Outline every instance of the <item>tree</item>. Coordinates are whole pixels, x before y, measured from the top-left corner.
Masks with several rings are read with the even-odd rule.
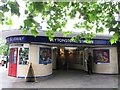
[[[7,56],[9,53],[8,45],[2,40],[0,38],[0,55],[2,55]]]
[[[63,28],[65,28],[69,18],[71,19],[75,19],[76,17],[80,20],[74,24],[74,28],[84,29],[84,32],[80,32],[76,37],[72,37],[71,40],[75,40],[78,41],[82,38],[85,38],[87,43],[89,43],[92,38],[96,36],[96,33],[102,33],[106,30],[109,30],[109,32],[114,32],[113,37],[110,41],[112,44],[118,42],[116,41],[120,41],[120,23],[116,21],[115,20],[115,14],[120,14],[120,2],[81,2],[77,1],[69,2],[52,2],[48,0],[49,1],[43,2],[30,2],[30,0],[26,0],[26,8],[25,10],[26,18],[24,21],[24,25],[19,28],[22,29],[24,34],[28,34],[27,33],[29,29],[33,35],[36,36],[38,35],[38,27],[39,27],[41,22],[36,21],[35,17],[41,18],[47,20],[47,25],[48,23],[46,34],[49,38],[51,41],[54,37],[54,35],[57,31],[62,32]],[[16,15],[19,16],[21,15],[19,11],[20,9],[19,4],[16,0],[15,2],[13,1],[2,0],[3,4],[4,5],[0,6],[0,14],[1,18],[0,19],[0,23],[3,24],[12,25],[12,20],[4,15],[8,12],[12,15]],[[74,32],[64,32],[64,36],[66,36]],[[41,15],[41,17],[37,17],[40,15]]]

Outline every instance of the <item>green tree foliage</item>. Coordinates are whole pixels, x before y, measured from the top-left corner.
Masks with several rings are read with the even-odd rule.
[[[40,13],[42,16],[38,18],[41,18],[47,20],[47,24],[48,24],[47,28],[46,35],[48,35],[50,40],[54,39],[54,35],[57,31],[62,32],[63,28],[65,28],[66,25],[68,21],[68,18],[73,19],[75,19],[77,16],[80,21],[75,23],[74,26],[74,28],[79,28],[79,30],[84,29],[86,30],[84,32],[80,32],[78,36],[72,38],[72,40],[78,40],[82,38],[85,38],[87,43],[89,43],[92,38],[95,37],[96,33],[102,33],[106,30],[109,29],[109,32],[114,32],[113,38],[110,40],[112,44],[118,42],[116,41],[120,41],[120,22],[115,21],[114,13],[115,14],[120,14],[120,2],[81,2],[77,1],[67,2],[49,2],[51,1],[43,2],[30,2],[30,0],[26,0],[26,6],[25,13],[27,17],[26,18],[24,21],[24,25],[20,27],[23,29],[23,33],[26,34],[27,34],[28,30],[31,30],[31,33],[35,36],[39,35],[38,34],[38,27],[39,27],[41,23],[40,23],[35,20],[35,16],[36,18]],[[0,7],[0,23],[2,24],[6,24],[11,25],[12,23],[10,19],[6,19],[5,15],[3,14],[6,12],[11,12],[11,15],[15,15],[20,16],[19,8],[20,8],[18,3],[16,2],[10,1],[6,1],[2,0],[4,4],[1,6]],[[72,33],[70,32],[65,32],[64,36],[66,36]]]
[[[0,55],[4,55],[5,56],[9,54],[8,46],[5,42],[0,39]]]

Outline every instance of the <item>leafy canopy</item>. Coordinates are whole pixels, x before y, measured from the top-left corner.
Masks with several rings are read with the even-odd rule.
[[[5,56],[9,54],[9,51],[8,46],[4,41],[0,39],[0,55],[4,55]]]
[[[50,41],[51,40],[54,38],[54,34],[57,32],[63,32],[63,30],[66,26],[67,23],[69,19],[73,19],[78,18],[79,21],[76,21],[76,23],[74,23],[74,28],[78,28],[80,31],[79,35],[75,36],[77,37],[72,37],[71,41],[72,40],[74,40],[78,41],[82,38],[85,38],[87,43],[89,43],[92,38],[96,36],[96,33],[103,33],[106,31],[104,30],[109,30],[109,32],[114,32],[113,37],[110,41],[112,44],[118,42],[116,41],[120,41],[120,25],[119,21],[116,21],[114,15],[116,14],[120,14],[120,2],[81,2],[77,1],[67,2],[55,2],[51,1],[41,2],[30,2],[30,0],[26,0],[25,2],[26,6],[25,10],[26,18],[24,21],[24,25],[19,28],[22,29],[24,34],[28,34],[27,33],[29,29],[33,35],[36,36],[38,35],[38,29],[42,21],[37,20],[34,18],[38,17],[38,19],[41,18],[47,21],[47,29],[46,33],[49,37]],[[12,25],[12,19],[9,18],[5,16],[5,13],[10,13],[11,15],[15,15],[19,16],[21,15],[20,10],[20,6],[18,2],[17,1],[13,1],[1,0],[4,1],[2,6],[0,6],[0,24],[3,24]],[[64,36],[66,36],[74,32],[64,32]],[[39,17],[37,16],[41,15],[41,17]],[[84,31],[81,30],[84,29]]]

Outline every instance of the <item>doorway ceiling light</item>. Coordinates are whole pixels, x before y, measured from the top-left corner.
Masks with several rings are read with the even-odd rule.
[[[58,47],[52,47],[52,49],[56,49]]]
[[[76,47],[65,47],[65,50],[76,50],[78,48]]]

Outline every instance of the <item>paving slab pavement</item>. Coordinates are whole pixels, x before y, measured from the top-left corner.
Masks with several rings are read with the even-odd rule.
[[[95,88],[99,90],[98,88],[102,88],[102,90],[109,88],[111,90],[110,88],[118,88],[118,75],[101,75],[99,74],[87,75],[86,72],[85,72],[78,70],[70,70],[66,71],[60,70],[53,70],[53,74],[50,76],[49,77],[40,79],[41,78],[37,78],[37,82],[25,82],[25,80],[20,78],[11,77],[7,75],[7,69],[4,67],[0,67],[0,85],[1,85],[0,87],[4,89],[2,90],[5,90],[5,88],[10,88],[8,89],[12,88],[12,89],[13,90],[13,88],[19,88],[19,89],[21,88],[23,90],[24,87],[27,90],[28,88],[31,90],[30,88],[34,88],[32,89],[35,90],[40,88],[44,89],[44,88],[48,89],[53,88],[62,88],[67,90],[69,88],[70,90],[70,88],[72,89],[77,88],[75,89],[80,88],[81,88],[80,90],[85,88],[89,88],[89,90],[93,88]]]

